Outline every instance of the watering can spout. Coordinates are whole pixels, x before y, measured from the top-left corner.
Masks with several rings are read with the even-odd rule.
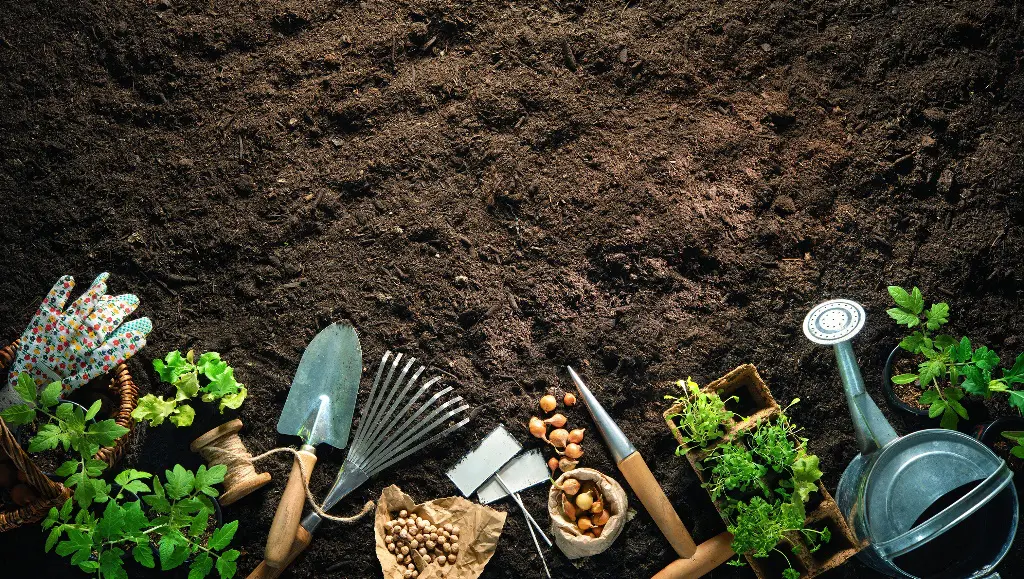
[[[881,448],[899,437],[865,390],[864,383],[850,340],[863,328],[866,317],[862,306],[852,300],[838,299],[825,302],[814,307],[805,318],[803,328],[806,337],[817,344],[833,345],[839,370],[861,453],[867,454]]]
[[[898,438],[897,433],[885,418],[876,404],[865,390],[864,383],[851,343],[846,341],[833,345],[847,401],[861,454],[867,454],[883,447]]]

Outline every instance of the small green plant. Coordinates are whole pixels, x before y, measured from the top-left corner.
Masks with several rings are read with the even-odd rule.
[[[798,429],[784,413],[788,409],[800,401],[798,397],[773,421],[760,421],[754,430],[750,433],[751,447],[752,452],[766,465],[777,473],[781,473],[792,465],[797,458],[798,448],[792,439],[798,440],[801,445],[807,441],[796,436]]]
[[[737,490],[743,492],[757,489],[766,493],[770,492],[762,479],[767,471],[765,466],[756,462],[751,452],[736,444],[729,443],[720,445],[704,462],[705,469],[710,465],[711,476],[709,482],[704,485],[711,495],[712,499],[716,500],[727,491]]]
[[[679,412],[669,415],[668,419],[679,420],[679,429],[684,443],[675,450],[678,456],[684,455],[693,448],[703,448],[724,435],[723,425],[730,421],[735,414],[725,408],[725,402],[715,393],[706,393],[701,391],[697,383],[688,377],[685,382],[681,380],[677,383],[679,387],[684,389],[684,395],[679,397],[669,395],[664,397],[683,407]],[[738,400],[735,396],[728,400]]]
[[[84,508],[95,502],[106,502],[111,486],[100,477],[107,466],[106,462],[92,458],[101,447],[110,446],[119,438],[129,432],[128,428],[118,425],[114,419],[94,420],[103,405],[98,399],[87,409],[73,403],[60,401],[62,386],[60,382],[52,382],[40,391],[27,373],[20,373],[14,389],[25,403],[6,408],[0,415],[7,424],[14,426],[25,425],[41,419],[36,434],[30,439],[28,451],[33,453],[49,451],[59,447],[75,456],[56,469],[55,474],[66,478],[64,485],[74,489],[73,499]]]
[[[949,320],[949,306],[945,303],[936,303],[927,308],[921,291],[915,287],[909,292],[899,286],[889,286],[888,291],[896,305],[886,311],[898,324],[917,329],[899,343],[901,348],[925,359],[918,365],[918,372],[895,375],[891,379],[894,384],[917,384],[923,391],[918,402],[929,407],[929,416],[933,418],[941,417],[940,426],[954,430],[961,419],[968,419],[968,413],[961,401],[967,394],[989,397],[994,393],[1005,393],[1011,405],[1024,414],[1024,391],[1011,388],[1015,384],[1024,383],[1024,353],[1018,355],[1013,366],[1009,369],[1003,368],[997,378],[996,373],[1000,359],[996,353],[985,346],[974,347],[967,337],[957,339],[950,335],[937,333]]]
[[[163,360],[153,360],[154,368],[162,381],[172,384],[175,388],[175,396],[165,401],[163,396],[148,394],[142,397],[132,415],[135,419],[148,421],[151,426],[161,425],[166,418],[177,427],[184,427],[192,424],[195,414],[194,407],[182,403],[199,395],[204,402],[218,402],[221,414],[227,408],[236,409],[241,405],[247,394],[246,388],[234,379],[234,369],[221,359],[220,354],[216,352],[203,353],[196,361],[194,351],[190,350],[183,356],[179,350],[168,353]]]
[[[230,579],[236,573],[236,561],[240,554],[236,549],[226,550],[238,527],[238,520],[210,530],[214,509],[211,499],[219,494],[214,485],[222,482],[227,469],[222,464],[208,469],[203,465],[194,473],[177,464],[172,470],[165,471],[165,484],[151,474],[131,469],[123,471],[114,478],[120,489],[99,514],[87,508],[74,509],[74,501],[68,500],[60,509],[52,508],[41,525],[48,534],[44,547],[47,552],[55,548],[58,555],[69,557],[71,564],[102,579],[128,579],[123,563],[129,549],[135,561],[147,568],[155,568],[158,559],[161,570],[175,569],[191,559],[189,579],[202,579],[216,567],[220,579]]]
[[[741,566],[745,563],[739,555],[746,553],[759,558],[766,558],[773,552],[780,553],[790,566],[781,575],[786,579],[797,579],[800,574],[794,569],[785,553],[778,547],[785,538],[786,532],[799,532],[807,541],[812,552],[831,539],[831,533],[827,527],[820,531],[805,527],[806,515],[803,502],[777,500],[770,502],[761,497],[754,497],[747,503],[738,503],[734,517],[726,529],[735,536],[731,545],[738,556],[729,564]]]

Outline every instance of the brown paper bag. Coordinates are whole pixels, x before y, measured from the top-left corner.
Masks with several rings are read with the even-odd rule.
[[[459,497],[449,497],[418,504],[394,484],[383,490],[377,505],[374,527],[377,555],[385,579],[403,579],[405,566],[399,564],[394,554],[388,551],[384,538],[385,534],[384,525],[387,521],[397,517],[397,513],[403,509],[427,519],[437,526],[449,523],[460,527],[460,549],[455,563],[441,566],[436,563],[424,564],[420,557],[413,558],[419,571],[419,579],[475,579],[480,575],[494,552],[505,522],[506,514]]]
[[[551,531],[558,547],[570,560],[596,555],[609,548],[621,532],[627,520],[628,504],[626,494],[617,481],[595,470],[587,468],[577,468],[561,475],[554,485],[550,488],[548,506],[552,522]],[[604,528],[602,535],[598,538],[593,538],[583,535],[572,521],[565,516],[561,504],[561,492],[558,487],[562,485],[568,477],[584,481],[592,481],[598,486],[605,500],[605,508],[609,511],[610,517]]]

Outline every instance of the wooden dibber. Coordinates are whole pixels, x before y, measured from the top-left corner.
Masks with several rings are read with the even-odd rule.
[[[721,533],[697,546],[695,551],[690,558],[679,559],[671,563],[652,577],[652,579],[696,579],[708,573],[733,557],[735,553],[731,547],[733,535],[727,531]]]
[[[271,567],[283,569],[290,561],[289,556],[293,542],[300,528],[299,524],[306,498],[306,488],[317,458],[310,445],[303,445],[295,457],[290,475],[273,520],[268,537],[265,553],[265,564]]]
[[[203,456],[210,466],[224,464],[228,470],[224,480],[225,492],[218,498],[221,506],[227,506],[246,496],[270,482],[272,476],[268,473],[257,473],[250,460],[251,456],[238,435],[243,426],[241,420],[235,419],[219,426],[196,438],[190,445],[191,450]]]

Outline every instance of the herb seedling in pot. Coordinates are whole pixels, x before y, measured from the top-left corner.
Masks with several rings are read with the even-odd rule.
[[[915,330],[900,342],[900,348],[919,357],[918,372],[895,375],[891,379],[894,384],[917,384],[922,390],[919,401],[923,405],[929,407],[929,417],[934,418],[941,417],[940,425],[944,428],[955,429],[961,419],[969,419],[968,413],[961,401],[967,394],[988,398],[994,393],[1005,393],[1011,406],[1024,414],[1024,390],[1014,390],[1012,385],[1024,383],[1024,353],[1018,355],[1012,367],[1002,369],[996,377],[1000,357],[984,345],[975,347],[967,337],[957,339],[950,335],[936,333],[949,321],[949,306],[945,303],[936,303],[927,308],[921,291],[915,286],[910,292],[897,286],[889,286],[888,291],[896,305],[886,311],[898,324]]]
[[[109,446],[130,430],[118,425],[114,419],[94,420],[101,408],[102,402],[97,400],[87,410],[71,402],[61,401],[62,383],[53,381],[41,391],[37,391],[36,384],[25,372],[19,376],[15,390],[24,402],[5,409],[0,414],[4,421],[13,426],[26,425],[40,419],[37,432],[29,441],[28,451],[32,453],[44,452],[60,448],[76,457],[63,463],[54,473],[65,478],[64,485],[74,489],[74,500],[83,508],[94,502],[106,502],[111,486],[99,477],[107,467],[107,462],[93,458],[101,447]],[[20,494],[29,492],[23,489]]]
[[[671,396],[664,397],[682,406],[679,412],[668,417],[678,421],[678,429],[681,433],[684,444],[679,446],[676,451],[677,456],[681,456],[693,448],[704,448],[725,434],[724,427],[733,417],[734,413],[725,408],[725,402],[715,393],[702,392],[697,383],[688,377],[685,382],[681,380],[676,384],[685,389],[685,394],[679,397]],[[736,401],[737,397],[733,396],[727,400]]]

